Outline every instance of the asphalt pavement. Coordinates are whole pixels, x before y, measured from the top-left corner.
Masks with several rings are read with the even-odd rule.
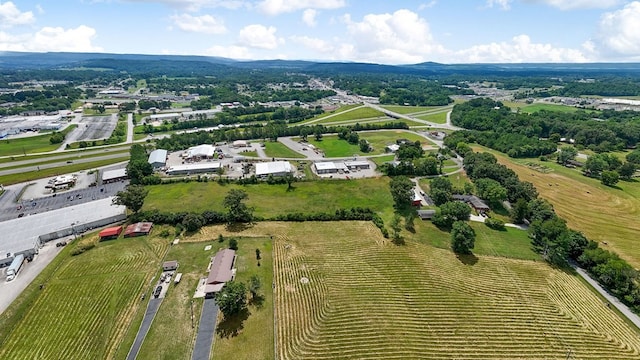
[[[200,320],[196,341],[192,355],[192,360],[209,360],[215,334],[218,311],[218,307],[213,298],[205,298],[204,300],[203,309]]]
[[[134,342],[127,356],[126,360],[135,360],[152,323],[159,308],[163,299],[164,298],[155,298],[150,300],[148,306],[137,334]]]

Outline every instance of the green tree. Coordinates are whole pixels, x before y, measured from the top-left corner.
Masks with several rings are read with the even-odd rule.
[[[323,137],[322,131],[320,129],[316,129],[314,133],[314,137],[316,141],[321,141]]]
[[[609,168],[609,164],[607,161],[607,157],[602,154],[595,154],[590,156],[585,163],[584,171],[588,176],[596,177],[600,176],[601,172]]]
[[[248,207],[243,201],[249,197],[246,192],[242,190],[236,189],[231,189],[224,198],[223,205],[227,209],[228,213],[227,219],[229,223],[249,223],[253,221],[253,213],[254,209],[252,207]]]
[[[436,206],[439,206],[443,204],[452,200],[451,194],[448,192],[444,190],[437,188],[430,190],[430,197]]]
[[[411,205],[414,193],[413,190],[415,185],[408,177],[404,176],[398,176],[393,178],[390,182],[390,189],[393,200],[394,198],[395,207],[399,209],[405,208]]]
[[[626,159],[627,161],[636,165],[640,165],[640,149],[635,149],[637,150],[634,150],[630,153],[626,155]]]
[[[463,221],[456,221],[452,224],[451,237],[451,247],[454,252],[458,254],[470,254],[475,244],[475,232],[470,226],[470,225]]]
[[[246,309],[247,303],[246,288],[243,283],[235,281],[230,281],[225,284],[221,291],[220,291],[215,294],[215,300],[225,318],[228,318]]]
[[[503,200],[507,199],[507,191],[500,183],[495,180],[491,179],[484,178],[482,179],[476,179],[475,184],[477,190],[478,196],[488,201],[493,204],[498,204]]]
[[[128,178],[129,176],[131,184],[139,184],[143,183],[144,178],[153,174],[153,169],[152,165],[148,163],[147,159],[141,160],[133,160],[132,158],[126,166]]]
[[[619,176],[618,172],[606,170],[601,173],[601,183],[604,185],[609,186],[613,186],[617,184],[619,180]]]
[[[238,250],[238,243],[237,239],[233,238],[230,238],[229,241],[229,249],[236,251]]]
[[[524,198],[519,198],[512,206],[510,213],[510,217],[512,222],[516,224],[520,224],[524,223],[524,219],[528,217],[529,206],[527,202]]]
[[[58,144],[59,144],[63,142],[65,138],[65,136],[63,133],[57,132],[53,132],[49,140],[51,145]]]
[[[576,148],[572,146],[568,145],[566,145],[561,147],[559,153],[558,152],[557,162],[560,164],[565,165],[569,160],[573,160],[577,156],[578,152]]]
[[[198,230],[203,226],[205,222],[203,218],[200,214],[192,213],[186,214],[182,221],[182,224],[186,230],[190,232],[194,232]]]
[[[360,151],[366,153],[370,151],[370,146],[367,140],[363,139],[360,139],[359,144]]]
[[[622,179],[629,180],[632,178],[635,173],[636,169],[636,165],[630,162],[626,162],[620,167],[619,172],[620,176]]]
[[[249,291],[251,293],[252,299],[255,299],[259,297],[258,293],[261,288],[261,282],[260,278],[256,275],[255,274],[250,277],[248,285]]]
[[[528,207],[528,213],[529,219],[532,223],[537,220],[544,221],[554,218],[556,215],[554,211],[553,207],[550,203],[543,199],[534,199],[529,202]]]
[[[390,226],[392,230],[392,239],[394,243],[398,244],[402,244],[403,242],[403,238],[401,234],[402,224],[402,219],[400,215],[398,214],[394,214],[394,216],[390,224]]]
[[[145,199],[148,194],[148,190],[144,186],[140,185],[132,185],[127,186],[124,190],[117,192],[115,196],[112,201],[113,204],[126,206],[130,210],[136,213],[142,208]]]
[[[468,220],[470,216],[471,211],[470,207],[466,204],[462,202],[458,201],[450,201],[440,206],[432,220],[432,223],[439,227],[446,228],[450,228],[456,220],[457,221]]]

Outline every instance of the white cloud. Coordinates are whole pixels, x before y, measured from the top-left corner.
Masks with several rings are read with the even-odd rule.
[[[206,50],[206,54],[213,56],[229,58],[234,59],[254,59],[248,48],[245,47],[232,45],[233,46],[222,46],[216,45]]]
[[[205,8],[218,8],[218,7],[230,9],[237,9],[244,6],[248,6],[248,2],[241,0],[125,0],[123,1],[138,3],[158,3],[177,8],[184,9],[191,12],[195,12]]]
[[[344,7],[346,5],[344,0],[262,0],[257,6],[260,10],[269,15],[277,15],[283,13],[292,12],[304,9],[335,9]]]
[[[305,36],[292,36],[288,38],[293,42],[302,45],[310,50],[315,51],[321,53],[328,53],[334,51],[334,46],[329,42],[322,39]]]
[[[13,35],[0,32],[0,50],[9,51],[25,51],[44,52],[49,51],[72,52],[101,52],[102,48],[93,45],[92,40],[95,36],[96,32],[93,28],[82,25],[74,29],[66,29],[59,27],[45,27],[34,34]]]
[[[418,7],[418,11],[421,11],[434,6],[438,3],[437,2],[436,0],[433,0],[428,3],[421,3]]]
[[[412,11],[402,9],[390,14],[371,14],[365,15],[361,22],[352,21],[350,15],[344,15],[343,20],[347,25],[347,33],[353,46],[341,46],[340,50],[343,55],[351,54],[350,59],[362,61],[390,63],[412,63],[424,61],[442,55],[445,51],[443,47],[434,40],[427,22]]]
[[[609,8],[620,4],[623,0],[525,0],[526,2],[537,3],[541,3],[549,5],[558,8],[562,10],[585,9],[590,8]],[[506,1],[504,0],[496,0],[499,1]]]
[[[510,2],[513,0],[487,0],[487,6],[490,7],[494,7],[494,6],[502,8],[504,10],[509,10],[510,8]]]
[[[279,43],[283,43],[282,39],[277,38],[275,34],[277,30],[275,27],[271,26],[267,28],[263,25],[257,24],[253,24],[244,27],[239,31],[238,41],[240,45],[256,48],[267,49],[272,50],[278,47]]]
[[[600,20],[598,41],[606,51],[624,55],[640,56],[640,2],[636,1],[628,4],[622,9],[612,12],[604,14]]]
[[[188,14],[172,15],[171,19],[178,28],[184,31],[201,33],[212,34],[223,34],[227,32],[223,19],[219,19],[210,15],[194,16]]]
[[[20,11],[13,2],[7,2],[3,3],[0,3],[0,28],[8,28],[16,25],[20,25],[29,24],[35,21],[35,17],[31,11],[23,12]]]
[[[317,12],[315,9],[305,9],[303,13],[302,18],[303,22],[310,27],[315,27],[317,24],[316,18]]]
[[[550,44],[532,43],[528,35],[518,35],[513,38],[511,42],[505,42],[476,45],[470,48],[456,52],[457,62],[488,63],[515,63],[538,62],[586,62],[591,60],[587,57],[584,52],[576,49],[560,48],[554,47]]]

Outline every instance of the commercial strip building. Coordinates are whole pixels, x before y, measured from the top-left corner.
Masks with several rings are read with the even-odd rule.
[[[126,167],[121,169],[110,170],[104,171],[102,173],[102,183],[110,183],[124,180],[128,179],[128,174],[127,176]]]
[[[208,173],[216,173],[222,168],[222,164],[219,162],[203,162],[199,163],[196,163],[172,166],[167,169],[166,172],[167,175],[186,175]]]
[[[256,177],[261,178],[265,178],[269,176],[283,176],[294,173],[294,168],[289,162],[285,161],[276,161],[272,162],[263,162],[255,164]]]
[[[369,169],[371,168],[371,164],[365,160],[355,160],[351,161],[346,161],[324,162],[319,162],[313,163],[317,174],[330,174],[335,173]]]
[[[73,236],[91,229],[100,227],[126,219],[125,206],[112,205],[112,197],[107,198],[37,214],[9,220],[2,222],[3,234],[0,238],[0,267],[6,261],[10,261],[18,253],[30,254],[37,253],[39,248],[46,242],[69,236]]]

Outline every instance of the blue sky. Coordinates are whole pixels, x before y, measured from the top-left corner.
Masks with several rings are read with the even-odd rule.
[[[592,62],[606,61],[621,62],[640,61],[640,1],[604,0],[372,0],[24,0],[0,1],[0,51],[65,51],[158,54],[206,55],[243,59],[302,59],[340,61],[359,61],[389,64],[400,64],[432,61],[448,63]]]

